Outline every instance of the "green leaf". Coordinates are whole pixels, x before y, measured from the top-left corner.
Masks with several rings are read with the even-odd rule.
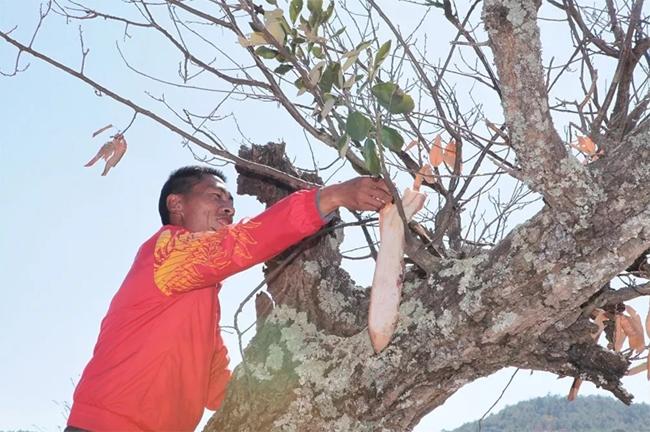
[[[277,1],[275,0],[266,0],[266,2],[272,5],[277,6]]]
[[[323,92],[330,92],[334,83],[338,88],[338,78],[339,72],[341,68],[340,63],[336,62],[328,65],[324,71],[319,82],[319,86]]]
[[[349,147],[350,139],[350,138],[347,134],[343,134],[339,139],[336,144],[337,148],[339,151],[339,155],[341,159],[344,159]]]
[[[333,13],[334,9],[334,2],[332,1],[326,10],[322,17],[322,23],[326,23],[331,17]]]
[[[309,81],[313,86],[319,83],[322,77],[323,73],[327,66],[325,61],[320,61],[311,68],[308,73]]]
[[[259,56],[266,59],[272,59],[276,57],[279,54],[277,50],[271,49],[264,46],[261,46],[255,49],[255,53]]]
[[[302,76],[294,81],[294,85],[298,88],[297,96],[301,96],[303,94],[307,91],[307,88],[302,78]]]
[[[280,75],[284,75],[285,74],[289,71],[293,69],[293,65],[287,64],[281,64],[281,65],[274,69],[274,72]]]
[[[359,53],[372,45],[372,41],[363,41],[356,46],[355,51]]]
[[[309,21],[306,19],[301,15],[300,15],[299,19],[301,24],[307,28],[307,30],[311,30],[311,26],[309,25]]]
[[[374,61],[374,66],[375,68],[379,66],[385,59],[389,53],[391,48],[391,40],[389,40],[386,42],[381,46],[376,54]]]
[[[404,143],[404,140],[397,130],[391,128],[386,126],[383,126],[380,133],[381,140],[381,144],[385,147],[398,153],[401,150]]]
[[[337,101],[337,99],[329,93],[324,93],[324,98],[323,96],[324,102],[322,108],[320,112],[320,117],[321,121],[328,116],[335,106]]]
[[[307,5],[308,10],[313,13],[320,13],[322,10],[322,0],[308,0]]]
[[[292,35],[294,30],[289,24],[284,16],[282,16],[280,20],[280,24],[285,34],[285,40],[288,35]]]
[[[290,4],[290,17],[292,24],[295,23],[296,20],[302,10],[303,6],[303,0],[292,0]]]
[[[309,26],[312,30],[312,31],[316,33],[319,26],[321,22],[321,12],[319,11],[317,12],[313,12],[310,16],[308,23],[309,21]]]
[[[334,38],[342,34],[346,29],[346,27],[344,26],[335,32],[331,37],[332,38]]]
[[[391,114],[403,114],[411,112],[414,108],[414,102],[412,98],[401,90],[396,84],[388,82],[389,83],[384,83],[378,84],[372,87],[372,93],[376,98],[380,105],[388,110]]]
[[[405,94],[401,99],[396,106],[394,111],[391,113],[398,114],[407,114],[414,110],[415,105],[414,101],[411,96]]]
[[[341,68],[342,67],[338,67],[336,71],[336,78],[334,82],[334,85],[338,88],[342,90],[345,82],[345,77]]]
[[[353,65],[354,65],[357,60],[358,56],[357,52],[353,52],[348,56],[347,56],[346,60],[342,67],[343,72],[344,71],[346,70]]]
[[[304,52],[301,46],[299,44],[296,48],[296,52],[295,56],[299,58],[302,58],[306,57]]]
[[[344,82],[342,86],[340,87],[343,89],[350,89],[356,82],[356,76],[353,75],[346,80]]]
[[[397,85],[389,82],[378,84],[372,87],[371,92],[376,97],[381,106],[388,107],[392,103],[394,98],[399,96],[397,93],[399,89]]]
[[[370,173],[374,175],[379,175],[381,170],[379,158],[377,154],[376,143],[371,139],[367,139],[364,144],[362,152],[363,157],[367,168]]]
[[[314,45],[311,49],[311,53],[317,58],[323,60],[325,57],[320,46],[316,45]]]
[[[372,125],[371,121],[358,111],[354,111],[348,116],[346,124],[346,131],[350,138],[357,141],[360,141],[367,137],[369,131]]]

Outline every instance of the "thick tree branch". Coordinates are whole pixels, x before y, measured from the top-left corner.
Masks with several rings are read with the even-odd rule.
[[[622,49],[624,42],[623,42],[625,37],[624,33],[620,26],[617,16],[617,12],[616,8],[614,4],[614,0],[606,0],[607,9],[608,15],[610,19],[611,29],[615,37],[616,44],[619,50]]]
[[[369,431],[380,429],[395,431],[410,430],[426,412],[441,404],[464,383],[509,365],[542,370],[590,380],[629,404],[631,397],[619,383],[627,368],[627,360],[592,343],[590,322],[581,316],[581,306],[609,280],[650,246],[650,170],[645,169],[650,153],[645,143],[650,132],[621,143],[631,150],[621,163],[630,167],[624,176],[616,164],[596,166],[600,177],[611,185],[605,191],[629,204],[624,213],[606,205],[599,206],[589,231],[578,233],[555,222],[548,207],[515,230],[491,251],[460,260],[444,260],[427,280],[417,271],[407,271],[397,331],[386,350],[375,356],[365,330],[367,291],[352,289],[350,284],[335,273],[339,261],[330,266],[332,248],[324,243],[314,247],[312,255],[273,288],[283,304],[272,312],[246,352],[253,375],[245,379],[243,367],[238,369],[223,410],[207,427],[210,432],[236,425],[239,431],[282,430],[282,424],[314,431],[342,430]],[[273,404],[273,413],[260,409],[271,398],[282,398],[282,404]],[[279,364],[269,364],[269,349],[281,354]],[[245,400],[245,385],[257,397]],[[636,189],[627,184],[635,177]],[[307,417],[299,413],[309,410]]]
[[[602,198],[592,185],[593,181],[587,169],[580,165],[567,151],[553,124],[550,113],[541,60],[541,45],[539,31],[536,21],[538,2],[525,1],[487,0],[484,5],[484,18],[495,59],[503,93],[503,106],[510,139],[522,166],[522,175],[532,189],[543,194],[548,204],[558,212],[560,223],[577,223],[583,227],[592,212],[594,204]]]
[[[613,290],[609,288],[604,289],[600,294],[593,298],[585,308],[583,315],[587,316],[596,308],[602,308],[608,305],[613,305],[626,302],[642,296],[650,296],[650,282],[636,286],[631,286]]]
[[[417,154],[401,151],[401,140],[379,155],[384,174],[397,172],[396,184],[419,170],[429,157],[431,137],[446,130],[460,141],[452,162],[431,162],[437,167],[431,187],[439,193],[408,227],[418,235],[407,235],[407,262],[397,330],[385,351],[375,355],[367,336],[368,288],[358,286],[341,267],[342,226],[369,223],[369,219],[329,226],[296,248],[266,263],[268,294],[257,298],[257,334],[244,353],[245,366],[237,368],[226,401],[207,429],[257,432],[290,430],[329,431],[406,431],[466,383],[510,365],[592,380],[627,403],[631,399],[620,383],[629,365],[625,355],[598,346],[592,339],[591,311],[596,307],[650,293],[647,284],[611,292],[605,288],[621,271],[643,276],[650,239],[650,121],[646,115],[648,79],[630,73],[648,45],[646,23],[637,17],[641,0],[628,1],[635,8],[628,21],[610,0],[597,17],[569,0],[550,1],[566,10],[575,51],[565,66],[550,65],[547,77],[541,62],[537,9],[541,0],[484,0],[483,14],[496,66],[492,74],[468,19],[481,0],[471,0],[464,19],[455,12],[451,0],[434,2],[457,29],[451,46],[436,68],[427,43],[420,45],[419,25],[408,37],[377,1],[361,4],[362,18],[343,2],[334,2],[336,13],[319,10],[318,2],[304,2],[301,12],[284,10],[285,37],[270,40],[271,16],[262,17],[270,7],[245,0],[200,2],[135,0],[127,2],[144,17],[125,21],[115,15],[96,15],[82,7],[64,9],[78,19],[108,19],[173,44],[183,58],[178,74],[187,80],[189,67],[205,54],[198,46],[224,54],[234,65],[233,78],[249,79],[260,87],[233,83],[233,95],[241,88],[254,88],[248,96],[276,100],[297,124],[331,148],[347,125],[343,110],[358,110],[380,127],[383,120],[369,91],[375,77],[388,77],[413,96],[415,107],[411,114],[391,116],[389,125],[406,141],[415,137]],[[236,165],[239,193],[254,194],[268,206],[298,188],[321,185],[318,173],[336,174],[336,168],[318,168],[318,154],[312,155],[315,171],[302,171],[293,165],[282,144],[254,145],[233,156],[202,123],[218,118],[216,107],[208,116],[196,116],[191,107],[178,109],[158,99],[179,118],[169,121],[47,56],[13,41],[19,52],[32,54],[130,108],[204,149]],[[551,69],[567,80],[574,71],[585,95],[582,101],[561,101],[556,109],[570,112],[569,140],[578,128],[586,135],[598,112],[626,113],[633,99],[620,134],[591,134],[600,152],[583,165],[573,157],[551,121],[548,98]],[[248,20],[264,48],[246,48],[254,63],[244,67],[222,50],[213,30],[220,26],[243,38]],[[358,40],[377,39],[377,16],[382,16],[400,44],[388,53],[382,66],[374,65],[380,55],[375,44],[354,55]],[[482,102],[500,88],[506,124],[491,127],[491,139],[476,132],[485,117]],[[278,58],[299,79],[311,75],[308,88],[315,101],[303,104],[289,93],[295,88],[288,77],[272,69]],[[626,72],[610,80],[605,69],[597,76],[593,58],[601,41]],[[341,76],[350,86],[320,85],[317,63],[326,68],[346,61],[351,59]],[[530,190],[541,193],[547,205],[527,221],[513,228],[507,217],[539,198]],[[226,79],[198,64],[196,76],[208,89]],[[498,183],[502,170],[515,168],[527,186]],[[309,114],[322,109],[327,92],[336,106],[315,121]],[[599,101],[597,77],[614,83],[603,101]],[[380,147],[389,141],[372,129],[367,133]],[[357,169],[365,169],[355,150],[347,155]],[[603,117],[601,130],[612,130],[612,118]],[[456,42],[464,37],[473,49],[459,49]],[[432,240],[445,258],[432,255]],[[606,44],[610,27],[616,43]]]

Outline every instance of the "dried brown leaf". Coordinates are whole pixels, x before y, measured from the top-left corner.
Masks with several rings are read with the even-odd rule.
[[[593,141],[589,137],[583,136],[577,136],[578,144],[577,148],[583,153],[589,156],[592,156],[596,154],[596,147]]]
[[[412,140],[410,143],[405,146],[403,150],[404,152],[408,152],[411,148],[415,147],[418,143],[418,141],[416,140]]]
[[[645,350],[645,343],[644,330],[642,322],[640,317],[634,308],[626,304],[626,310],[629,316],[629,321],[633,329],[634,337],[628,334],[630,341],[630,346],[635,349],[636,352],[639,353]]]
[[[574,401],[577,396],[580,386],[583,380],[580,378],[574,378],[574,380],[570,389],[570,391],[567,398],[569,401]]]
[[[646,333],[650,339],[650,306],[649,308],[648,314],[646,317]]]
[[[109,141],[102,145],[97,154],[88,162],[83,166],[88,167],[89,167],[96,163],[100,158],[102,158],[106,161],[112,152],[112,141]]]
[[[620,325],[625,334],[628,338],[630,348],[634,349],[634,351],[639,352],[643,351],[644,347],[644,342],[642,336],[638,334],[634,326],[630,317],[626,315],[621,315],[620,321]]]
[[[435,178],[432,171],[431,167],[428,165],[424,165],[418,172],[415,177],[413,187],[412,189],[418,192],[424,179],[425,180],[430,183],[435,182]]]
[[[431,149],[429,155],[429,160],[432,166],[437,167],[443,162],[443,154],[442,141],[440,135],[437,135],[434,140],[432,144]]]
[[[95,164],[100,158],[105,160],[106,164],[101,175],[105,176],[111,168],[115,167],[127,150],[127,143],[122,134],[116,134],[112,140],[105,143],[94,157],[84,166],[89,167]]]
[[[620,352],[622,348],[627,336],[622,327],[622,314],[616,314],[615,319],[615,325],[614,348],[615,351]]]
[[[444,150],[443,159],[447,166],[452,170],[455,165],[457,146],[456,142],[453,138],[447,145]]]
[[[597,341],[604,330],[605,326],[604,321],[608,320],[607,314],[604,310],[600,309],[595,309],[593,315],[594,313],[593,320],[596,325],[597,325],[598,329],[594,332],[591,335],[594,340]]]
[[[648,363],[647,361],[634,367],[629,369],[626,373],[627,376],[635,375],[642,372],[646,371],[648,368]]]
[[[92,134],[92,136],[93,138],[100,134],[101,133],[114,126],[111,124],[107,124],[109,125],[102,127],[104,128],[99,129]]]

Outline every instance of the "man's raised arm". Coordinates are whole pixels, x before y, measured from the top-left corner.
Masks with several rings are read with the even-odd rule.
[[[361,211],[370,210],[377,211],[392,198],[384,181],[368,177],[359,177],[345,182],[320,189],[298,191],[283,199],[256,217],[212,231],[200,232],[189,232],[183,229],[170,229],[162,231],[155,246],[154,265],[154,279],[159,289],[166,295],[185,292],[189,290],[213,286],[229,276],[273,257],[321,228],[325,222],[323,217],[341,207]]]

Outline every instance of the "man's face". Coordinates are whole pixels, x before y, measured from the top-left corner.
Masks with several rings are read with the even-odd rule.
[[[233,205],[233,197],[228,191],[224,182],[218,178],[210,175],[205,175],[200,182],[194,185],[189,193],[179,196],[181,207],[181,223],[188,231],[195,232],[215,230],[232,223],[235,212]]]

